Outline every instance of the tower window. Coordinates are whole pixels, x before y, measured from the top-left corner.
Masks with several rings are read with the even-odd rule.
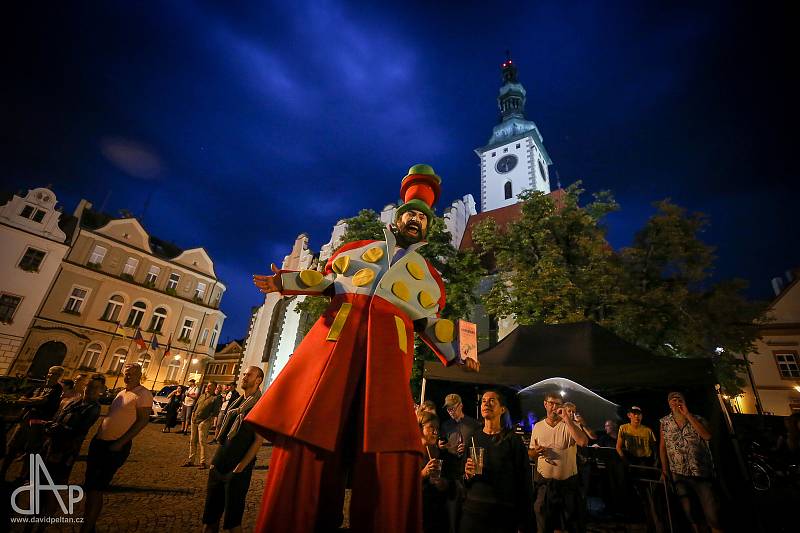
[[[491,156],[494,157],[496,157],[496,152],[492,152]]]
[[[509,199],[512,198],[512,183],[509,181],[507,181],[504,186],[504,189],[505,199]]]
[[[503,151],[505,153],[509,152],[508,151],[508,148],[504,148]]]
[[[520,149],[521,146],[520,143],[517,143],[516,145],[516,149]]]

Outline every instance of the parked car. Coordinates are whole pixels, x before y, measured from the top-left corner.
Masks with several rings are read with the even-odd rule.
[[[150,417],[151,421],[156,421],[163,420],[166,416],[166,408],[169,401],[167,396],[176,389],[179,385],[165,385],[159,392],[154,395],[151,413]],[[181,419],[181,413],[179,409],[178,415],[178,419]]]

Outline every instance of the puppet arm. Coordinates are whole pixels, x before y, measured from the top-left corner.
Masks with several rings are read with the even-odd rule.
[[[460,356],[458,348],[458,332],[453,321],[436,317],[421,318],[414,322],[415,330],[426,345],[427,344],[439,359],[446,366],[458,364],[462,365],[466,363]]]
[[[333,284],[335,273],[330,273],[326,276],[315,270],[289,271],[287,270],[280,270],[277,274],[280,278],[282,286],[281,294],[286,295],[321,295]]]

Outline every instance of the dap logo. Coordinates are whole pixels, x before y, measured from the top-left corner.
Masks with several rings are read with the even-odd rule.
[[[30,464],[30,483],[14,490],[11,496],[11,506],[15,512],[24,515],[38,515],[40,509],[41,495],[42,491],[51,491],[58,502],[64,514],[72,514],[75,504],[81,501],[84,495],[82,487],[75,485],[55,485],[53,480],[43,460],[39,454],[31,454],[29,458]],[[18,497],[25,492],[29,493],[29,500],[30,507],[26,509],[20,508],[17,503]]]

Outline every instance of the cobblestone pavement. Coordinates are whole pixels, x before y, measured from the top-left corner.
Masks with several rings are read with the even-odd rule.
[[[102,514],[97,524],[97,532],[178,531],[200,530],[208,472],[194,467],[180,467],[188,455],[189,437],[174,433],[162,434],[163,424],[151,422],[134,440],[132,451],[127,461],[114,477],[112,486],[105,496]],[[244,514],[243,527],[245,531],[253,531],[264,487],[265,475],[272,448],[266,444],[259,451]],[[86,438],[81,455],[73,469],[70,484],[82,484],[86,467],[85,457],[90,438]],[[77,531],[79,526],[49,526],[48,531]],[[77,507],[74,516],[83,516],[83,501]],[[88,435],[92,437],[97,429],[93,428]],[[15,472],[11,470],[9,480]],[[212,454],[215,446],[210,446]]]

